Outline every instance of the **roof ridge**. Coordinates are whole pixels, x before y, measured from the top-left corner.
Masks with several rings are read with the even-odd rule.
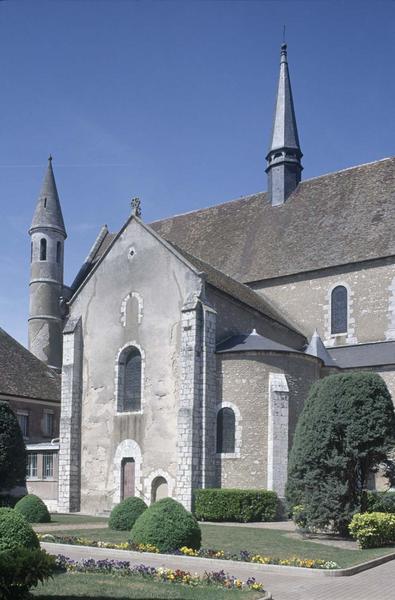
[[[348,171],[355,170],[364,167],[376,164],[395,159],[395,156],[390,156],[384,158],[369,162],[351,166],[331,172],[326,173],[312,177],[311,177],[300,182],[300,186],[310,181],[322,178],[327,177]]]
[[[162,223],[180,217],[207,211],[227,205],[249,199],[258,196],[267,195],[267,190],[263,191],[259,191],[236,198],[201,208],[176,214],[166,217],[157,219],[150,222],[150,225],[154,225],[158,223]],[[395,159],[395,156],[390,156],[381,159],[347,167],[331,172],[326,173],[305,179],[300,182],[299,186],[314,180],[327,177],[348,171],[349,171]]]

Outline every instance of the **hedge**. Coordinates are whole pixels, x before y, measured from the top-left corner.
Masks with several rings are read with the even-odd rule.
[[[136,544],[148,544],[156,546],[160,552],[171,552],[179,549],[184,546],[194,549],[199,549],[201,544],[201,532],[197,519],[179,503],[171,498],[165,498],[153,504],[143,512],[134,525],[131,532],[132,541]]]
[[[371,513],[358,513],[354,515],[349,526],[349,530],[353,538],[357,540],[361,548],[368,548],[381,547],[395,543],[395,515],[386,513],[376,512]]]
[[[48,523],[51,521],[51,517],[47,508],[47,507],[41,498],[33,494],[28,494],[19,500],[14,507],[16,511],[23,515],[29,523]]]
[[[264,522],[265,521],[275,521],[279,505],[277,494],[273,491],[263,490],[221,489],[209,488],[207,489],[200,489],[195,491],[195,515],[199,520],[210,521]]]
[[[112,510],[108,524],[109,528],[113,530],[117,530],[130,531],[137,519],[147,508],[146,503],[141,499],[137,497],[128,497],[115,506]]]
[[[395,492],[385,491],[387,492],[378,492],[368,491],[366,501],[366,512],[376,512],[391,513],[395,513]]]

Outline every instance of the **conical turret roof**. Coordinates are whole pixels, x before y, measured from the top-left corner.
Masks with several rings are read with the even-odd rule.
[[[336,362],[332,358],[323,343],[321,339],[317,330],[315,330],[313,334],[310,342],[308,346],[305,351],[306,354],[309,354],[318,358],[323,362],[325,366],[330,367],[337,367]]]
[[[297,151],[298,158],[302,157],[299,140],[296,121],[287,58],[287,44],[282,44],[281,48],[280,71],[277,95],[271,140],[269,150],[269,154],[277,150],[286,149],[293,149]]]
[[[52,166],[52,157],[50,156],[48,160],[48,165],[37,203],[29,233],[32,233],[35,229],[48,228],[56,230],[63,234],[65,238],[67,237],[59,198],[53,171]]]

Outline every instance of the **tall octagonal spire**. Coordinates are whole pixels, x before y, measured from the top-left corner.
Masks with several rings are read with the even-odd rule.
[[[270,202],[275,206],[283,204],[291,193],[297,186],[301,179],[301,172],[303,168],[301,164],[302,153],[300,147],[298,134],[291,86],[287,58],[287,44],[281,44],[280,71],[271,140],[269,150],[266,158],[268,165],[266,170],[269,180],[268,190]]]

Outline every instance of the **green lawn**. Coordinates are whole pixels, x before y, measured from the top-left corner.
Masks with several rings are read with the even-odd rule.
[[[65,600],[77,600],[81,598],[89,598],[93,600],[100,600],[106,598],[151,600],[257,600],[262,597],[263,592],[229,590],[207,586],[191,587],[178,584],[153,582],[139,577],[125,577],[92,573],[69,573],[58,575],[43,585],[39,585],[33,592],[34,600],[51,600],[55,598],[61,598]]]
[[[238,554],[242,549],[254,553],[281,558],[289,558],[293,556],[309,559],[320,559],[334,561],[343,568],[367,561],[391,552],[395,552],[395,547],[360,550],[347,550],[321,544],[293,537],[287,532],[276,530],[218,526],[210,524],[201,525],[203,537],[202,542],[203,547],[216,549]],[[107,529],[98,529],[80,530],[65,530],[64,535],[76,536],[96,540],[118,543],[127,541],[131,538],[129,532],[114,531]]]
[[[87,516],[76,514],[67,514],[51,513],[51,524],[81,524],[101,522],[106,522],[108,519],[105,517]]]

